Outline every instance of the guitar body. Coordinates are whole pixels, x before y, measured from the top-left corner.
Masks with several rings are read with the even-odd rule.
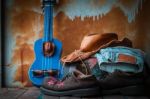
[[[59,71],[59,75],[57,75],[57,78],[61,78],[62,74],[62,65],[60,63],[60,59],[62,51],[62,43],[58,40],[54,38],[53,37],[53,42],[55,46],[55,50],[54,54],[50,57],[48,57],[44,56],[43,51],[43,45],[44,41],[43,43],[42,39],[37,40],[35,43],[34,48],[35,56],[35,60],[31,66],[28,72],[29,78],[32,82],[34,85],[39,86],[42,84],[44,77],[34,77],[33,72],[33,70],[45,70],[58,69]]]

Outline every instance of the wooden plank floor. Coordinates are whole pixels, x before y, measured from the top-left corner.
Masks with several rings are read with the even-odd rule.
[[[56,97],[52,96],[42,95],[41,94],[39,89],[34,87],[30,87],[32,88],[1,88],[0,91],[0,99],[149,99],[148,97],[144,96],[130,96],[114,95],[107,96],[91,97],[66,97],[68,96],[64,97]]]

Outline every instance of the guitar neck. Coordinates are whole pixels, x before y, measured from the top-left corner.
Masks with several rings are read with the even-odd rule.
[[[45,5],[44,6],[44,39],[43,37],[44,41],[52,41],[53,39],[53,6],[52,2],[47,2],[50,0],[47,0]]]

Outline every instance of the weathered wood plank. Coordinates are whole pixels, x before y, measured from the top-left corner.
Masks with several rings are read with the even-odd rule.
[[[8,93],[8,88],[0,88],[0,96],[6,93],[7,91]]]
[[[59,98],[61,99],[70,99],[70,97],[64,96],[62,97]]]
[[[39,89],[35,87],[32,87],[30,88],[22,95],[17,99],[37,99],[38,98],[40,94],[40,90]]]
[[[94,96],[96,97],[93,96],[91,97],[82,97],[82,99],[102,99],[102,97],[98,96]]]
[[[103,96],[103,98],[101,99],[124,99],[122,95],[111,95],[107,96]]]
[[[89,97],[87,98],[81,98],[84,99],[103,99],[100,97]]]
[[[70,99],[82,99],[79,97],[70,97]]]
[[[70,96],[59,97],[44,95],[43,95],[39,98],[40,93],[41,94],[39,89],[34,87],[32,87],[27,89],[25,88],[26,89],[22,88],[2,88],[0,91],[0,99],[150,99],[148,97],[144,96],[126,96],[118,95],[114,95],[99,97],[81,97],[83,98],[79,97],[68,97]]]
[[[43,94],[42,99],[59,99],[59,97],[53,96],[44,95]]]
[[[144,96],[124,96],[124,99],[150,99],[148,97]]]
[[[42,94],[42,99],[82,99],[79,97],[75,97],[67,96],[63,96],[59,97],[55,96],[43,95]]]
[[[2,99],[16,99],[26,91],[25,89],[19,88],[8,88],[6,93],[5,91],[2,95],[1,93],[0,97]]]

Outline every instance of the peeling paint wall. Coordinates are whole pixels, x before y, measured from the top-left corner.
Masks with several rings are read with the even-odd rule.
[[[91,33],[97,33],[116,32],[120,38],[127,37],[133,41],[134,47],[139,48],[147,52],[149,57],[150,53],[149,49],[150,49],[149,43],[150,39],[149,31],[150,21],[150,15],[148,9],[150,9],[150,0],[59,0],[60,2],[55,6],[54,11],[54,34],[55,38],[57,38],[62,41],[63,45],[63,52],[62,56],[64,56],[79,48],[82,39],[84,35]],[[34,60],[34,53],[33,48],[34,42],[38,39],[42,37],[43,33],[43,17],[40,0],[6,0],[7,5],[6,8],[7,12],[6,21],[6,51],[5,55],[6,55],[5,71],[6,75],[6,86],[11,87],[17,86],[21,87],[26,86],[31,86],[31,82],[29,81],[27,73],[28,69]],[[22,68],[24,72],[22,74]]]
[[[59,8],[57,12],[55,13],[57,14],[62,11],[63,12],[70,18],[68,19],[74,20],[76,16],[77,17],[81,17],[81,20],[85,20],[83,19],[87,17],[92,17],[93,19],[93,20],[101,18],[110,12],[113,7],[119,7],[124,14],[128,19],[128,22],[132,22],[135,19],[137,12],[138,14],[139,8],[140,7],[142,6],[142,1],[144,0],[131,0],[133,1],[129,0],[128,1],[122,0],[68,0],[68,2],[62,6],[60,7]]]

